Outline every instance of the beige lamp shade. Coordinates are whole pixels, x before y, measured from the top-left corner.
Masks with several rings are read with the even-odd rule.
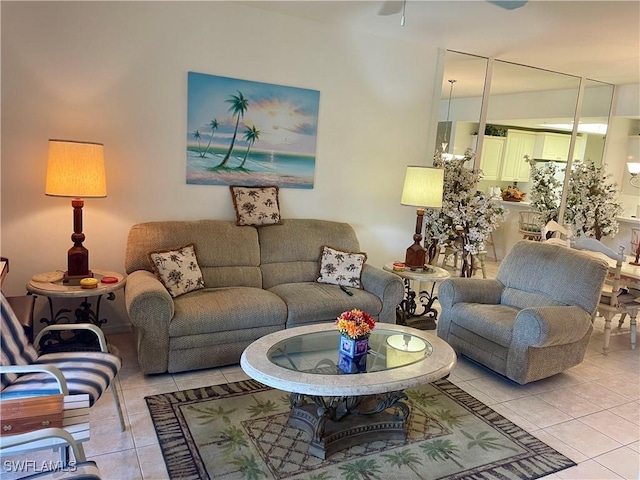
[[[438,208],[442,207],[444,170],[439,168],[419,166],[408,166],[406,172],[401,201],[402,206],[403,205],[432,208]]]
[[[87,197],[106,197],[106,180],[104,160],[104,144],[63,140],[49,140],[49,154],[48,159],[45,191],[46,195],[74,197],[78,198]]]

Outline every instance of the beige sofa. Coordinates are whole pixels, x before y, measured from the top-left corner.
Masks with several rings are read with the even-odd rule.
[[[395,323],[395,311],[403,296],[403,284],[398,276],[366,264],[362,273],[362,289],[350,289],[352,297],[335,285],[316,282],[319,272],[321,247],[325,245],[344,251],[360,252],[359,242],[352,227],[345,223],[318,220],[290,219],[281,224],[260,227],[236,226],[235,222],[218,220],[153,222],[134,225],[129,232],[125,263],[128,276],[125,291],[126,308],[136,332],[139,364],[144,373],[180,372],[237,363],[243,350],[253,341],[267,334],[286,328],[313,323],[333,321],[342,311],[358,308],[370,313],[380,322]],[[162,249],[172,249],[193,242],[206,288],[172,298],[154,274],[147,256],[149,252]]]

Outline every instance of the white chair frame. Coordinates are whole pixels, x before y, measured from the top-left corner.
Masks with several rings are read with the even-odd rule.
[[[616,261],[616,265],[612,272],[612,278],[607,278],[606,283],[611,287],[604,289],[598,307],[598,311],[605,319],[604,333],[603,354],[607,355],[610,350],[611,322],[616,315],[621,314],[620,327],[626,314],[630,315],[631,343],[631,348],[635,350],[636,344],[637,327],[636,323],[638,311],[640,308],[640,304],[633,299],[624,298],[621,302],[619,298],[621,290],[625,285],[621,284],[621,272],[622,266],[626,260],[623,246],[619,247],[618,253],[607,247],[597,240],[590,238],[574,237],[571,243],[572,248],[597,252],[601,253]]]
[[[28,365],[22,365],[0,366],[0,373],[14,373],[18,374],[35,373],[46,373],[54,377],[58,383],[58,388],[63,395],[69,395],[69,392],[64,375],[60,369],[52,365],[42,364],[32,364]],[[92,324],[59,324],[47,326],[41,330],[32,344],[37,348],[43,335],[51,331],[86,330],[90,331],[95,334],[98,340],[101,352],[108,353],[109,351],[108,345],[104,334],[100,328]],[[125,431],[126,428],[116,386],[118,375],[116,374],[110,386],[119,420],[121,431]]]

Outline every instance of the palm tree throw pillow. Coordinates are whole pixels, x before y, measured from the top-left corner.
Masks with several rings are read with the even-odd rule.
[[[331,248],[327,246],[322,246],[320,273],[317,281],[321,283],[326,283],[361,289],[361,276],[362,270],[367,258],[366,253],[361,253],[345,252]]]
[[[205,287],[202,274],[198,264],[194,245],[191,244],[171,250],[165,250],[150,252],[148,257],[157,277],[173,298],[195,290],[202,289]]]
[[[237,225],[242,226],[254,226],[280,224],[281,220],[279,209],[278,195],[279,191],[278,186],[230,186],[233,201],[237,219]]]

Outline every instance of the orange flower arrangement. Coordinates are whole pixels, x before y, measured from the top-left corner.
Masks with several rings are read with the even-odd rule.
[[[336,320],[336,324],[339,332],[355,340],[368,338],[375,326],[375,321],[372,316],[361,310],[357,309],[352,309],[354,310],[343,312]]]

